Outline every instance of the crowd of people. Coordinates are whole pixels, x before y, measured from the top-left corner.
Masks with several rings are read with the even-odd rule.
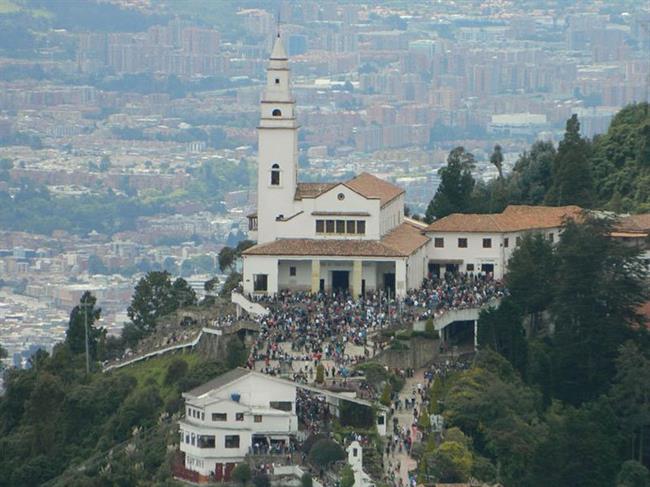
[[[260,331],[251,349],[248,366],[273,375],[284,374],[296,380],[311,383],[315,378],[315,368],[322,363],[326,364],[326,377],[331,379],[346,378],[353,366],[371,357],[382,349],[382,342],[373,339],[374,333],[387,328],[404,328],[415,321],[438,317],[449,310],[477,307],[504,296],[506,291],[502,283],[489,275],[469,274],[447,274],[441,279],[427,279],[419,289],[410,290],[403,299],[389,299],[388,294],[382,291],[373,291],[355,300],[347,292],[317,293],[282,291],[274,296],[254,296],[250,298],[268,307],[270,313],[258,319]]]

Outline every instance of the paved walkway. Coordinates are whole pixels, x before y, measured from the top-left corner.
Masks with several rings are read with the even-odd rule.
[[[395,485],[405,487],[409,485],[409,471],[414,470],[417,466],[417,462],[406,453],[408,452],[402,451],[384,457],[384,463],[387,475],[389,479],[394,479]],[[425,367],[415,371],[414,376],[406,379],[405,385],[399,395],[399,398],[403,404],[405,399],[411,399],[416,396],[416,406],[419,412],[421,403],[420,397],[417,393],[417,384],[420,383],[424,387],[425,383],[424,376]],[[397,411],[394,415],[398,420],[398,424],[400,428],[405,427],[411,429],[414,418],[412,409],[402,409]],[[393,465],[398,461],[400,465],[399,473],[396,477],[395,472],[389,471],[388,466],[389,461]],[[392,430],[393,419],[391,417],[389,424]],[[414,442],[418,439],[417,436],[413,436]],[[412,430],[411,435],[415,432]]]

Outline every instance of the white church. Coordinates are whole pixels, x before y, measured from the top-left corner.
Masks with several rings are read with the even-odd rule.
[[[290,74],[287,55],[279,35],[274,44],[267,73],[267,81],[261,104],[258,151],[257,213],[249,216],[249,237],[258,243],[243,253],[243,287],[246,294],[274,294],[283,289],[313,292],[347,290],[355,297],[377,289],[387,290],[393,296],[404,296],[407,290],[420,287],[425,277],[451,272],[489,273],[499,280],[504,276],[510,256],[524,235],[532,232],[541,233],[551,241],[558,241],[565,218],[575,218],[583,211],[576,206],[556,207],[512,205],[499,214],[453,214],[427,225],[404,216],[405,191],[366,172],[348,181],[328,183],[298,183],[298,129],[294,100],[291,93]]]
[[[298,183],[298,125],[296,119],[295,102],[291,94],[289,60],[279,35],[273,48],[267,74],[267,84],[261,103],[261,117],[259,127],[258,201],[257,214],[249,216],[249,236],[258,244],[243,253],[243,287],[247,294],[273,294],[282,289],[313,291],[348,290],[355,296],[377,289],[386,289],[394,295],[403,295],[407,289],[420,285],[427,272],[427,245],[430,239],[421,232],[426,226],[404,217],[404,190],[366,172],[346,182],[332,183]]]

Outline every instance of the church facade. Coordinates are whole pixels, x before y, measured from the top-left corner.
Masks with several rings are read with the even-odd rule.
[[[267,83],[261,103],[261,116],[258,131],[258,197],[257,214],[249,216],[250,237],[258,243],[243,253],[243,287],[247,294],[273,294],[282,289],[318,292],[323,291],[348,290],[354,297],[376,289],[384,289],[393,295],[404,295],[407,289],[419,286],[426,275],[428,237],[422,233],[425,226],[404,216],[404,190],[366,172],[348,181],[333,183],[302,183],[298,181],[298,125],[296,120],[295,105],[291,92],[288,59],[280,37],[275,41],[267,73]]]
[[[267,73],[267,81],[261,103],[258,154],[257,213],[249,216],[249,236],[258,243],[243,253],[243,287],[246,294],[273,294],[285,289],[311,292],[345,290],[355,297],[374,290],[385,290],[392,296],[404,296],[409,289],[418,288],[426,277],[458,272],[491,275],[499,279],[505,275],[509,258],[525,234],[540,233],[553,242],[557,242],[566,219],[579,218],[583,209],[573,206],[555,207],[512,205],[499,214],[453,214],[427,225],[404,216],[405,191],[392,184],[365,172],[345,182],[317,183],[298,182],[298,128],[294,100],[291,93],[288,59],[280,37],[275,40]]]

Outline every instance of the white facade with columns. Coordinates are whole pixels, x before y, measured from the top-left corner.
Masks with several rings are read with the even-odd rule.
[[[274,44],[267,72],[266,87],[262,96],[258,137],[258,198],[257,213],[249,217],[250,237],[258,243],[243,254],[243,286],[246,293],[273,294],[283,289],[313,291],[346,290],[357,296],[367,291],[385,289],[392,294],[402,295],[410,288],[419,287],[426,274],[426,247],[429,239],[421,233],[424,227],[404,217],[404,190],[366,172],[346,182],[322,183],[298,183],[298,125],[296,119],[295,102],[292,96],[288,60],[282,41],[279,35]]]

